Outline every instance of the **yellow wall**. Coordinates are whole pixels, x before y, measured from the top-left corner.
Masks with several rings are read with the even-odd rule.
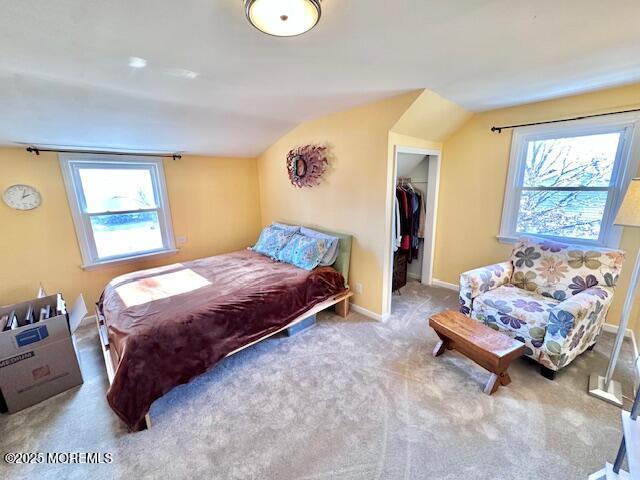
[[[499,243],[496,239],[500,225],[511,142],[511,132],[507,130],[500,134],[490,132],[491,126],[532,122],[640,107],[640,83],[630,86],[521,106],[484,112],[476,115],[454,134],[444,142],[441,175],[434,272],[434,278],[456,284],[460,273],[471,268],[482,266],[507,259],[512,246]],[[636,251],[640,246],[640,229],[626,229],[620,247],[628,252],[628,256],[614,302],[607,321],[617,325]],[[638,319],[638,301],[631,321],[636,333],[640,339],[640,323]]]
[[[354,303],[378,314],[382,313],[383,283],[383,264],[388,257],[384,247],[389,207],[386,200],[389,151],[388,134],[390,129],[421,92],[414,92],[346,111],[332,114],[303,123],[280,139],[258,158],[262,223],[266,225],[275,220],[301,224],[311,224],[354,235],[349,284],[353,287],[357,282],[363,285],[363,293],[354,295]],[[292,148],[312,143],[328,144],[332,155],[331,166],[320,185],[312,188],[297,189],[289,182],[285,166],[286,153]]]
[[[255,242],[260,229],[257,166],[256,159],[231,159],[185,156],[179,161],[165,160],[164,165],[175,235],[187,235],[188,241],[177,254],[156,257],[150,260],[84,271],[80,267],[81,259],[57,156],[49,153],[37,157],[19,149],[0,149],[0,191],[15,183],[31,184],[42,194],[42,206],[32,211],[18,212],[0,201],[0,304],[6,304],[34,297],[40,280],[49,292],[61,291],[70,302],[82,291],[89,307],[95,302],[106,283],[115,276],[126,272],[203,257],[244,248]]]

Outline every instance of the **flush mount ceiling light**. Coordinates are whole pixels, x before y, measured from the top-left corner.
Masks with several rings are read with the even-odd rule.
[[[250,23],[259,30],[270,35],[285,37],[300,35],[312,29],[319,22],[321,15],[321,9],[320,0],[244,0],[246,16]]]

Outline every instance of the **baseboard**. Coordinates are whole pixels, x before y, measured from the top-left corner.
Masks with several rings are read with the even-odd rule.
[[[629,338],[631,340],[634,350],[635,356],[639,355],[638,354],[638,349],[636,341],[634,332],[630,329],[626,329],[625,334],[625,338]],[[605,323],[603,326],[603,331],[615,334],[617,335],[619,328],[618,326],[613,324]]]
[[[437,279],[433,278],[431,282],[431,286],[437,287],[444,288],[456,291],[459,291],[459,285],[454,284],[442,281],[442,280]]]
[[[376,313],[357,305],[358,304],[351,303],[350,308],[355,312],[363,315],[374,320],[382,322],[386,322],[390,315],[388,314],[381,315]]]

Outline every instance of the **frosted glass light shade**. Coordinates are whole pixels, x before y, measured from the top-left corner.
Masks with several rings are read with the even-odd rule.
[[[312,29],[319,21],[321,14],[320,0],[245,0],[245,14],[252,25],[263,32],[272,35],[285,37],[299,35]]]
[[[614,223],[617,225],[624,226],[640,227],[640,178],[633,178],[626,193],[622,204],[619,210]]]

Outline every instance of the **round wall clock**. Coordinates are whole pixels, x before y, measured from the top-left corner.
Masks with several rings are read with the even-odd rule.
[[[8,206],[17,210],[29,210],[37,208],[41,203],[41,195],[34,187],[27,185],[17,184],[9,187],[3,192],[3,200]]]

